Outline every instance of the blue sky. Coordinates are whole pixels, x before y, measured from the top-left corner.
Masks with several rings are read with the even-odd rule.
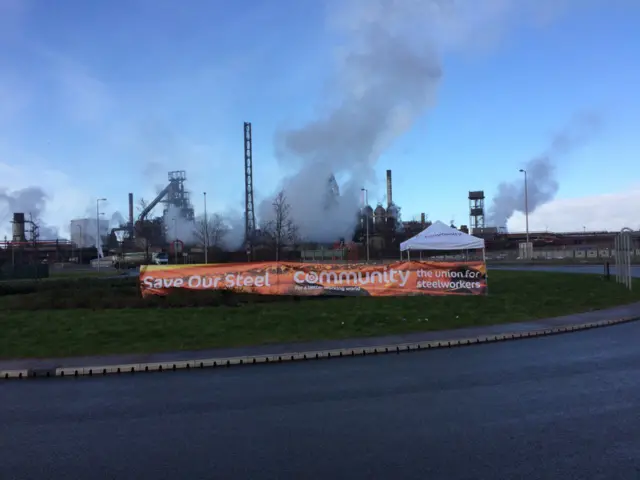
[[[227,0],[161,1],[139,0],[124,3],[73,0],[37,1],[0,0],[0,186],[12,190],[36,184],[50,195],[43,219],[65,229],[70,218],[84,215],[98,196],[109,198],[108,210],[126,212],[127,192],[150,198],[171,170],[187,170],[197,210],[201,210],[201,193],[207,190],[210,210],[241,209],[244,196],[242,122],[253,122],[255,192],[263,196],[273,193],[285,172],[275,155],[274,134],[280,127],[304,125],[335,97],[336,53],[344,39],[328,21],[340,16],[341,4],[312,0],[252,0],[244,3]],[[375,164],[379,185],[369,183],[371,203],[384,200],[384,171],[393,169],[395,199],[407,220],[425,211],[432,220],[468,222],[467,190],[484,189],[490,199],[500,181],[517,181],[524,163],[546,149],[553,134],[579,111],[596,111],[604,125],[584,146],[557,160],[557,176],[560,186],[555,201],[540,210],[536,225],[560,229],[561,222],[606,229],[613,214],[622,223],[637,221],[613,207],[639,199],[638,134],[640,123],[640,37],[640,7],[631,2],[567,1],[565,9],[545,21],[528,21],[513,1],[511,13],[473,22],[475,30],[462,43],[440,47],[443,76],[437,87],[434,106],[420,114],[405,133],[397,136]],[[603,211],[599,195],[613,202]],[[506,1],[488,0],[485,6],[500,5]],[[521,219],[514,218],[514,228],[521,226]]]

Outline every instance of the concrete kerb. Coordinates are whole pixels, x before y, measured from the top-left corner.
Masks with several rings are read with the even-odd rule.
[[[101,376],[111,374],[127,374],[143,372],[157,372],[238,366],[350,357],[408,352],[467,346],[505,341],[531,338],[579,331],[625,323],[640,320],[637,316],[550,328],[547,329],[463,338],[453,338],[449,340],[442,340],[363,347],[308,351],[266,355],[225,357],[167,362],[76,367],[72,368],[5,370],[0,370],[0,380],[52,377]]]

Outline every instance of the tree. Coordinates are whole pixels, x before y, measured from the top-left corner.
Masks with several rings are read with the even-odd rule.
[[[149,202],[143,198],[141,197],[138,201],[138,213],[140,214],[146,209],[149,204]]]
[[[226,223],[222,215],[216,213],[207,218],[204,216],[196,221],[194,235],[198,243],[204,247],[221,247],[225,237],[229,231],[229,227]]]
[[[279,261],[282,248],[286,245],[296,245],[299,241],[299,229],[291,217],[290,211],[291,207],[287,200],[284,190],[281,190],[276,196],[272,204],[273,208],[273,218],[264,224],[263,229],[274,244],[275,250],[276,261]]]

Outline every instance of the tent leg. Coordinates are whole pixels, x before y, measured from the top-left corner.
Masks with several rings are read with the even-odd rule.
[[[483,263],[485,267],[485,280],[488,290],[488,270],[486,262],[486,247],[482,249],[482,255]]]

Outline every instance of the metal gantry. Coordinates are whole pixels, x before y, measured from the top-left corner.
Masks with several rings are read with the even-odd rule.
[[[469,203],[469,223],[470,233],[475,234],[481,233],[485,227],[485,196],[484,191],[469,191],[468,197]]]

